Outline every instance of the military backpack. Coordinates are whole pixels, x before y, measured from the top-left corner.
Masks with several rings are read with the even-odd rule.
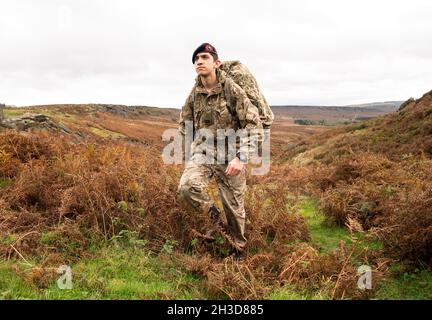
[[[264,96],[259,88],[257,81],[253,75],[246,66],[239,61],[225,61],[221,63],[220,69],[224,71],[228,76],[230,78],[243,89],[252,103],[254,105],[258,108],[261,120],[264,128],[269,129],[274,119],[274,115]],[[228,95],[227,92],[226,90],[225,94]]]

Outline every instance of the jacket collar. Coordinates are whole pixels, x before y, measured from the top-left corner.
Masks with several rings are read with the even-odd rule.
[[[213,94],[217,94],[221,93],[226,79],[226,73],[218,68],[217,70],[216,68],[216,75],[218,83],[216,86],[209,91],[202,85],[201,78],[200,76],[197,76],[195,82],[196,92],[198,93]]]

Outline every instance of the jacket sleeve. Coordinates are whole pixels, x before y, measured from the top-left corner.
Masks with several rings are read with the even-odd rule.
[[[181,110],[179,119],[178,124],[178,128],[180,135],[181,133],[182,141],[182,150],[183,160],[185,160],[185,157],[186,143],[190,144],[193,141],[188,141],[186,138],[186,128],[187,122],[192,125],[192,129],[194,129],[193,126],[193,118],[194,120],[193,108],[194,100],[193,102],[194,94],[194,88],[193,88],[185,102]]]
[[[241,153],[249,159],[252,155],[257,154],[258,150],[263,138],[263,129],[258,108],[253,105],[242,88],[233,81],[228,81],[230,105],[235,106],[235,111],[239,120],[240,128],[244,129],[243,132],[238,153]]]

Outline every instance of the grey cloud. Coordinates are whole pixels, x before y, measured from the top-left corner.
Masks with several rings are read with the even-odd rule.
[[[432,23],[431,19],[432,3],[426,0],[400,1],[301,1],[220,1],[208,4],[201,1],[160,1],[152,4],[133,0],[120,1],[108,0],[67,0],[15,1],[8,0],[0,2],[0,41],[6,49],[0,50],[0,100],[13,104],[80,102],[100,102],[134,104],[146,104],[178,107],[182,105],[196,77],[189,57],[196,46],[205,41],[213,43],[219,51],[222,59],[240,59],[255,73],[270,104],[314,103],[319,104],[344,104],[416,96],[428,91],[432,77]]]

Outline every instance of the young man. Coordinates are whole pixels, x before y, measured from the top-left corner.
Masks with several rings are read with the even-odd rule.
[[[198,75],[194,86],[182,109],[179,124],[179,131],[185,138],[187,121],[193,124],[195,139],[191,145],[191,158],[186,160],[185,168],[178,187],[178,196],[199,212],[205,214],[210,214],[215,225],[221,225],[220,212],[205,190],[213,176],[216,181],[228,224],[228,228],[236,245],[234,249],[237,254],[241,254],[246,244],[245,231],[245,223],[244,194],[246,187],[246,170],[245,165],[250,155],[255,153],[262,138],[262,126],[258,109],[251,103],[243,89],[227,76],[225,72],[218,68],[221,64],[216,49],[208,43],[204,43],[195,50],[192,57],[195,69]],[[216,134],[218,129],[232,130],[236,131],[240,129],[250,134],[241,139],[243,144],[239,144],[239,139],[235,140],[236,153],[234,157],[229,158],[229,151],[228,141],[234,141],[222,136],[224,143],[214,142],[222,138]],[[201,140],[196,138],[200,130],[213,133],[216,138],[210,146]],[[227,161],[218,161],[218,154],[223,153]],[[210,163],[203,158],[209,159],[214,158],[214,162]],[[206,234],[210,237],[212,229]],[[225,147],[220,151],[221,145]]]

